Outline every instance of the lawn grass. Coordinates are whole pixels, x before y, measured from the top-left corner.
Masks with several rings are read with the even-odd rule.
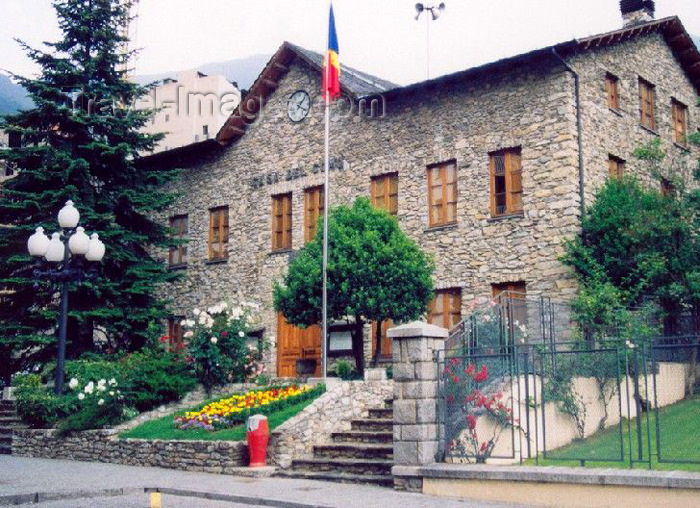
[[[647,430],[647,413],[641,415],[642,439],[642,463],[634,463],[635,468],[649,468],[649,437],[651,441],[651,468],[659,470],[680,470],[700,472],[700,464],[669,463],[663,461],[682,460],[700,462],[700,396],[659,409],[658,423],[662,462],[658,460],[656,411],[652,411],[648,414],[649,434]],[[623,419],[622,430],[623,437],[621,446],[619,426],[611,427],[582,440],[552,451],[547,451],[547,458],[539,458],[538,465],[569,466],[581,466],[580,459],[586,459],[585,467],[630,468],[630,434],[627,419]],[[639,462],[637,430],[637,418],[631,420],[632,457]],[[525,464],[534,465],[536,460],[530,459]]]
[[[120,434],[121,438],[176,440],[213,440],[240,441],[246,439],[246,425],[242,424],[232,428],[215,431],[208,431],[204,429],[191,429],[181,430],[176,428],[174,424],[174,416],[183,415],[186,411],[199,410],[203,405],[197,407],[176,412],[164,417],[148,421],[131,430]],[[268,415],[268,423],[270,431],[283,423],[300,412],[315,400],[315,398],[297,403],[275,413]]]

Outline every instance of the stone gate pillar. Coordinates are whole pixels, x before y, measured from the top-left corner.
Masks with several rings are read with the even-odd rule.
[[[448,336],[448,331],[444,328],[417,321],[388,329],[388,337],[392,338],[394,394],[393,409],[394,433],[393,448],[394,466],[392,470],[395,489],[418,491],[422,491],[422,477],[409,474],[420,466],[435,462],[435,457],[438,450],[438,432],[437,409],[438,385],[437,365],[434,359],[434,352],[443,349],[445,340]]]

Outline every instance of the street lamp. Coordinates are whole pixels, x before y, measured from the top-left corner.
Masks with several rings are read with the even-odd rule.
[[[430,79],[430,20],[435,21],[437,20],[445,9],[445,3],[443,2],[436,6],[419,3],[415,4],[416,13],[415,20],[418,21],[423,12],[430,11],[430,16],[426,16],[426,39],[427,55],[426,59],[427,79]]]
[[[27,247],[29,254],[37,259],[37,268],[33,272],[35,279],[45,278],[53,282],[61,282],[61,304],[58,327],[58,354],[54,392],[58,395],[62,394],[64,381],[64,365],[66,344],[69,282],[81,283],[85,279],[94,279],[96,275],[95,269],[84,262],[100,262],[105,254],[105,246],[96,233],[90,237],[84,232],[84,228],[78,226],[80,215],[70,199],[58,213],[58,223],[63,231],[53,233],[50,240],[42,227],[37,227],[35,233],[28,238]],[[41,270],[42,263],[39,259],[43,257],[50,264],[48,269]]]

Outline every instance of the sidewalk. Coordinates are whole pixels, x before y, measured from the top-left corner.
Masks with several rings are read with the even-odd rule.
[[[380,487],[280,478],[250,478],[155,468],[136,467],[110,464],[16,457],[0,455],[0,506],[4,496],[41,493],[68,494],[71,499],[42,502],[38,505],[52,508],[85,506],[95,507],[148,506],[148,496],[142,493],[144,488],[170,489],[171,494],[179,491],[186,496],[170,496],[167,490],[163,497],[163,508],[180,506],[225,507],[264,505],[284,508],[335,507],[421,508],[426,507],[454,508],[483,507],[510,507],[514,506],[455,499],[439,498],[419,494],[403,493]],[[99,495],[107,489],[124,489],[124,496],[118,490],[109,497],[94,497],[90,500],[74,496],[80,491]]]

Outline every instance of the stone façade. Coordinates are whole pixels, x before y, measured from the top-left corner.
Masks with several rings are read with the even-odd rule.
[[[330,175],[330,206],[370,194],[371,177],[397,171],[399,178],[398,219],[400,227],[436,259],[435,288],[461,288],[463,313],[472,298],[491,295],[491,283],[525,281],[528,295],[546,295],[562,301],[572,297],[577,287],[571,271],[559,262],[565,240],[578,232],[580,216],[579,158],[574,76],[555,55],[542,55],[516,64],[502,66],[458,80],[444,80],[416,88],[414,92],[392,95],[385,103],[385,115],[375,118],[342,110],[343,101],[334,107],[331,124],[331,153],[335,163]],[[233,144],[190,163],[173,189],[182,195],[163,217],[187,213],[189,221],[189,261],[180,281],[162,289],[164,296],[172,298],[174,315],[190,315],[193,308],[211,305],[223,299],[248,299],[263,304],[261,322],[272,348],[267,360],[270,372],[275,373],[276,316],[272,306],[272,284],[284,274],[291,255],[304,245],[304,189],[323,184],[323,108],[320,96],[320,72],[297,57],[268,97],[257,120]],[[647,168],[633,159],[632,150],[658,135],[675,156],[686,152],[672,143],[670,102],[672,96],[689,106],[689,132],[698,126],[693,107],[697,92],[660,35],[652,33],[609,46],[577,53],[564,58],[580,77],[585,201],[589,202],[606,177],[609,153],[627,160],[627,172],[644,175]],[[489,152],[519,146],[522,152],[523,214],[493,219],[490,209]],[[441,228],[428,227],[427,165],[455,160],[458,178],[457,224]],[[292,192],[292,252],[271,252],[271,196]],[[214,263],[207,261],[208,209],[225,205],[229,206],[228,260]],[[658,133],[652,133],[639,125],[637,87],[639,76],[656,85]],[[314,102],[308,118],[293,124],[286,116],[287,98],[299,89],[309,91]],[[620,112],[607,108],[604,84],[606,71],[620,78]],[[368,356],[372,348],[368,340],[364,350]]]

